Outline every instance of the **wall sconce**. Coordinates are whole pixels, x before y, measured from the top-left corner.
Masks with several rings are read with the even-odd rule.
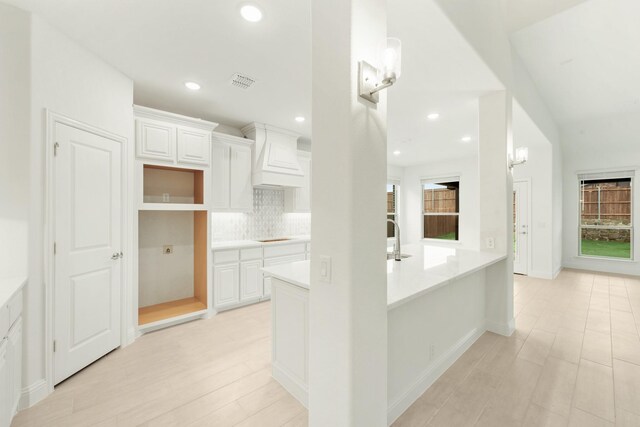
[[[379,96],[378,92],[393,85],[400,76],[401,72],[401,41],[396,38],[387,38],[386,47],[381,50],[381,54],[380,63],[382,68],[381,70],[363,60],[359,62],[359,87],[358,85],[359,96],[375,104],[379,103]]]
[[[516,149],[515,155],[515,159],[511,159],[509,166],[511,170],[515,165],[518,165],[526,163],[528,159],[528,148],[526,147],[520,147]]]

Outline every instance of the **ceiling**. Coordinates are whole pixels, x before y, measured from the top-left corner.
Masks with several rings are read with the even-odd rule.
[[[506,27],[509,32],[516,31],[548,18],[570,8],[586,1],[587,0],[506,0]]]
[[[237,128],[255,120],[296,131],[307,139],[311,138],[311,59],[310,0],[259,0],[255,2],[264,12],[264,19],[258,23],[249,23],[240,18],[239,9],[245,2],[241,0],[225,1],[193,0],[90,0],[4,0],[34,12],[134,80],[135,103],[214,121]],[[401,38],[403,45],[403,74],[394,87],[389,89],[388,124],[389,160],[391,164],[406,165],[473,155],[477,152],[477,97],[486,91],[502,89],[501,84],[433,1],[388,0],[388,35]],[[258,80],[252,88],[244,90],[230,86],[231,76],[238,71]],[[184,88],[185,81],[197,81],[203,88],[195,93]],[[425,116],[435,111],[442,117],[432,123]],[[459,140],[465,135],[472,136],[472,142],[464,144]],[[293,120],[300,114],[308,119],[303,124]],[[402,150],[402,155],[394,156],[394,150]]]
[[[640,64],[640,26],[637,21],[640,16],[640,0],[588,0],[511,34],[511,41],[518,54],[522,59],[556,121],[561,125],[632,112],[640,112],[640,80],[637,75]]]

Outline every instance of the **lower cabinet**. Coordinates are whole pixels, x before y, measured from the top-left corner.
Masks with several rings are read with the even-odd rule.
[[[261,271],[262,265],[262,260],[255,260],[253,261],[248,261],[240,263],[240,302],[256,299],[262,297],[262,275]]]
[[[224,265],[218,265],[214,266],[214,301],[216,308],[235,305],[239,302],[240,295],[238,283],[239,283],[239,264],[226,264]]]
[[[7,364],[10,367],[8,371],[9,391],[10,414],[16,414],[21,392],[22,356],[22,319],[18,318],[8,333]]]
[[[11,404],[9,392],[9,378],[10,372],[8,366],[8,339],[4,338],[0,340],[0,427],[7,427],[10,425],[12,417]]]
[[[0,306],[0,427],[9,427],[13,417],[16,413],[21,393],[22,357],[22,292],[20,291],[6,303]]]

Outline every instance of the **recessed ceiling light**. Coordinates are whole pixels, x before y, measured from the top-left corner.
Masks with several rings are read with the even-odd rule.
[[[472,138],[469,136],[465,136],[461,138],[461,141],[464,142],[470,142]]]
[[[258,22],[262,20],[263,15],[261,10],[257,6],[253,5],[244,5],[240,10],[241,15],[246,21],[253,22]]]
[[[198,83],[194,82],[186,82],[185,85],[188,89],[195,91],[199,90],[201,87]]]
[[[296,121],[300,123],[304,122],[305,121],[305,117],[301,116],[297,116],[296,118],[295,116],[295,121]]]
[[[393,151],[393,154],[397,156],[401,154],[402,153],[398,150],[394,150],[396,151]]]
[[[439,118],[440,116],[440,114],[438,113],[430,113],[432,114],[428,114],[427,117],[430,120],[435,120]]]

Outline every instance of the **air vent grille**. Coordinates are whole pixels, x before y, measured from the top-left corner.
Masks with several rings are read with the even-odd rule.
[[[245,74],[236,73],[232,76],[231,81],[231,85],[243,89],[248,89],[255,83],[255,79]]]

